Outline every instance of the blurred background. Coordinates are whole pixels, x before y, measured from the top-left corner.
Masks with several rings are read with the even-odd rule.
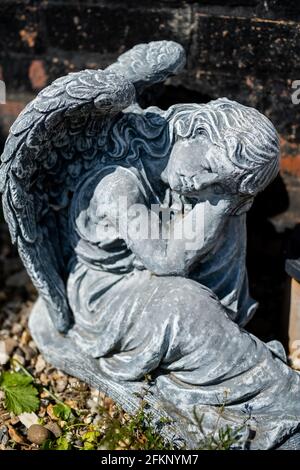
[[[252,297],[260,302],[260,308],[248,328],[264,340],[276,338],[287,344],[289,305],[289,278],[285,271],[285,259],[297,250],[300,214],[300,105],[292,104],[293,82],[300,79],[300,2],[280,0],[139,0],[110,1],[106,0],[0,0],[0,79],[6,83],[6,104],[0,104],[0,154],[10,126],[25,105],[44,87],[58,77],[85,68],[102,68],[113,62],[121,53],[138,43],[170,38],[182,44],[187,52],[187,67],[181,75],[171,79],[163,86],[154,87],[143,96],[143,105],[155,104],[165,108],[176,102],[205,102],[223,96],[257,108],[271,119],[280,133],[281,147],[281,174],[267,190],[258,197],[248,217],[248,265]],[[0,328],[7,323],[7,314],[13,314],[20,304],[35,299],[35,293],[9,240],[5,224],[0,214]]]

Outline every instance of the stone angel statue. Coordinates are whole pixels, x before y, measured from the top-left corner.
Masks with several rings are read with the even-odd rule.
[[[174,441],[183,439],[189,447],[197,447],[200,437],[195,416],[201,416],[204,433],[211,434],[228,425],[239,431],[238,447],[251,449],[300,448],[300,375],[288,367],[282,346],[276,342],[265,344],[244,329],[258,305],[249,295],[246,267],[246,214],[256,194],[268,185],[279,170],[278,136],[270,121],[256,110],[224,98],[204,104],[177,104],[164,111],[156,107],[143,109],[138,105],[140,95],[147,86],[160,82],[185,67],[185,53],[180,45],[169,40],[136,45],[105,70],[85,70],[57,79],[29,103],[12,126],[2,157],[0,180],[4,212],[13,242],[17,244],[20,256],[40,295],[30,318],[31,332],[41,351],[52,364],[106,392],[127,410],[132,412],[138,405],[138,394],[145,389],[145,377],[149,377],[145,397],[154,424],[158,426],[162,415],[171,418],[171,423],[159,426],[165,438]]]

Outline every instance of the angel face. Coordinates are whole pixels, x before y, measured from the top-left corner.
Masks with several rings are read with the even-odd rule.
[[[236,184],[234,177],[236,173],[236,169],[234,165],[228,157],[226,149],[211,142],[208,136],[204,132],[192,138],[180,140],[176,142],[172,150],[164,175],[171,189],[186,196],[201,198],[208,198],[212,195],[223,194],[221,195],[237,193]]]

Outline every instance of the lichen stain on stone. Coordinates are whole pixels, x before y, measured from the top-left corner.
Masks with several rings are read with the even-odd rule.
[[[280,142],[281,154],[281,170],[289,174],[299,177],[300,175],[300,144],[293,142],[289,142],[281,136]]]
[[[20,29],[19,34],[20,36],[22,41],[27,44],[28,47],[32,48],[35,46],[37,35],[38,37],[38,32],[28,28],[26,28],[21,30]]]
[[[42,60],[33,60],[30,65],[28,74],[33,89],[40,89],[46,86],[48,77],[45,70],[44,64]]]
[[[299,154],[295,156],[286,155],[282,155],[281,162],[281,170],[284,172],[297,177],[300,177],[300,148],[299,150]]]

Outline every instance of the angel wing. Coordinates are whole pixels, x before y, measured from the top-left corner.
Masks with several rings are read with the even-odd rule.
[[[133,83],[138,94],[140,94],[147,86],[163,81],[170,76],[179,73],[185,65],[185,52],[182,46],[172,41],[159,41],[146,44],[140,44],[134,47],[130,50],[121,55],[115,63],[109,66],[106,70],[121,74]]]
[[[173,42],[161,41],[139,45],[122,55],[116,63],[104,70],[87,70],[70,74],[56,80],[41,92],[21,113],[11,128],[1,159],[0,174],[0,190],[2,197],[4,215],[9,227],[12,240],[17,245],[20,256],[33,282],[46,303],[53,322],[59,332],[65,333],[72,324],[72,315],[70,311],[65,290],[66,264],[70,255],[67,245],[62,241],[67,239],[66,222],[68,206],[79,179],[92,168],[105,146],[105,138],[121,112],[136,101],[136,91],[140,92],[144,87],[161,80],[184,66],[184,52],[181,46]]]

